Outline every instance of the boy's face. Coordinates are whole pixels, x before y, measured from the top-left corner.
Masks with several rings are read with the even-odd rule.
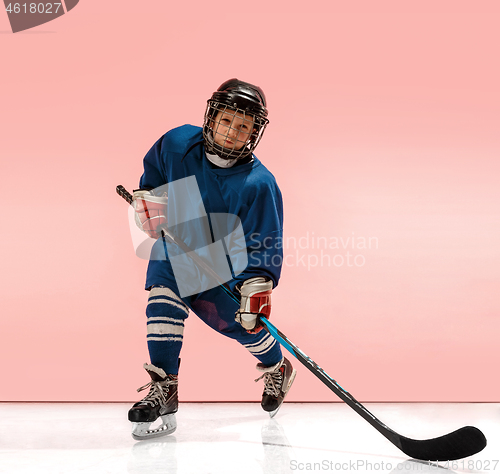
[[[235,111],[231,109],[226,109],[226,110],[218,112],[212,124],[213,135],[215,143],[225,148],[236,150],[240,150],[248,141],[254,129],[254,121],[252,116]]]

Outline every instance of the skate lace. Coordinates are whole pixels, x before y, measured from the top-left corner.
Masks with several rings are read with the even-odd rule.
[[[167,400],[166,396],[168,395],[170,385],[176,385],[178,381],[174,379],[168,379],[161,382],[151,381],[145,385],[137,389],[137,392],[140,392],[150,387],[149,393],[141,401],[142,404],[147,404],[153,406],[156,404],[163,402],[164,406],[167,404]]]
[[[263,374],[258,378],[254,380],[256,382],[264,378],[264,393],[271,396],[278,397],[280,392],[283,381],[282,373],[278,370],[273,372],[267,372]]]

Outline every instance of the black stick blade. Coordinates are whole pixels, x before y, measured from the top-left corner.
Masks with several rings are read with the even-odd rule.
[[[426,440],[415,440],[401,436],[399,440],[400,444],[400,449],[407,455],[416,459],[430,461],[444,461],[461,459],[475,454],[483,450],[487,443],[485,436],[479,429],[471,426],[466,426],[448,434],[440,437]]]

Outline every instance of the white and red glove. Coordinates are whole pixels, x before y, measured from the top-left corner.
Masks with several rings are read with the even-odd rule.
[[[236,313],[235,320],[242,325],[245,330],[249,333],[256,333],[263,329],[258,317],[261,316],[269,318],[271,311],[271,295],[273,287],[273,281],[264,277],[255,277],[249,279],[244,282],[239,290],[241,294],[240,308]]]
[[[135,216],[136,225],[149,236],[154,239],[157,239],[161,237],[161,228],[167,226],[167,205],[168,199],[166,195],[162,196],[154,196],[149,190],[135,190],[133,193],[133,200],[132,205],[136,211]]]

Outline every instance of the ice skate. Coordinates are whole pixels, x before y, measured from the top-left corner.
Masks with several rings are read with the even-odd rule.
[[[257,369],[263,373],[256,381],[264,378],[265,385],[261,405],[264,410],[268,412],[271,418],[275,416],[282,404],[284,399],[292,384],[296,375],[296,371],[287,359],[283,358],[278,364],[270,367],[266,367],[261,363],[257,364]]]
[[[143,364],[152,381],[137,390],[140,391],[150,388],[148,395],[138,402],[134,404],[128,413],[128,418],[133,424],[132,437],[137,440],[143,440],[166,435],[173,433],[177,428],[175,414],[178,409],[178,391],[177,389],[178,379],[177,375],[167,375],[164,370],[151,364]],[[158,427],[151,429],[151,425],[159,418],[161,418],[161,423]]]

